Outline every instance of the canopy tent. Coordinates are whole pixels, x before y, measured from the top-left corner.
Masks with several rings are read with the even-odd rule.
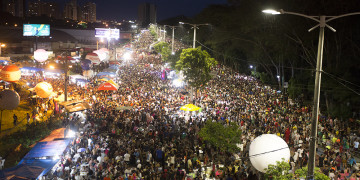
[[[115,86],[117,87],[115,88],[119,88],[119,85],[112,80],[108,80],[107,82],[113,84]]]
[[[64,139],[60,140],[52,141],[39,142],[31,149],[19,163],[17,166],[0,171],[0,179],[36,179],[44,175],[53,168],[53,167],[59,160],[57,157],[61,156],[65,150],[72,141],[72,139]]]
[[[74,75],[69,75],[70,78],[75,79],[87,79],[87,78],[79,74],[72,74]]]
[[[87,83],[91,81],[84,79],[83,79],[75,79],[76,82],[82,82]]]
[[[32,179],[36,179],[40,176],[44,175],[45,174],[50,170],[51,170],[54,165],[58,162],[58,160],[46,159],[37,159],[35,160],[29,160],[23,161],[16,166],[8,169],[3,170],[2,174],[2,178],[0,174],[0,179],[12,179],[16,180],[25,179],[29,180]]]
[[[23,67],[19,69],[21,70],[34,71],[43,71],[44,69],[33,67]]]
[[[56,73],[60,74],[64,73],[64,71],[60,69],[44,69],[45,74],[46,72],[51,73]]]
[[[108,69],[113,69],[118,70],[120,66],[116,64],[112,64],[114,65],[110,65]]]
[[[103,79],[98,79],[98,81],[106,81],[111,80],[109,78],[105,77],[101,78]]]
[[[86,59],[90,60],[93,64],[98,65],[96,64],[100,64],[101,60],[100,62],[99,56],[95,53],[88,53],[85,58]]]
[[[107,82],[106,82],[102,84],[98,87],[98,91],[103,90],[112,90],[116,91],[118,89],[114,84]]]
[[[100,72],[96,75],[99,76],[114,76],[117,74],[114,72]]]
[[[58,128],[60,129],[53,130],[50,135],[46,137],[46,138],[40,141],[40,142],[53,141],[60,138],[64,138],[64,134],[65,128]]]
[[[62,155],[64,151],[71,141],[71,139],[66,139],[62,140],[50,141],[43,142],[39,142],[27,153],[23,159],[31,159],[45,157],[51,157],[58,156]]]
[[[61,104],[59,105],[65,106],[77,104],[83,102],[83,100],[72,100],[70,101],[66,101],[58,103]]]
[[[69,112],[75,112],[84,110],[92,108],[91,107],[88,103],[84,102],[82,103],[80,103],[73,105],[65,106],[65,109]]]
[[[186,111],[196,111],[200,110],[200,107],[196,106],[192,104],[188,104],[183,106],[179,109],[181,110]]]

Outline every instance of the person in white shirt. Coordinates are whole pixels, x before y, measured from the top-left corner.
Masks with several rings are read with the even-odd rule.
[[[127,163],[129,163],[130,159],[130,154],[127,152],[128,153],[124,154],[124,161]]]
[[[354,142],[354,150],[357,151],[358,151],[359,143],[359,139],[357,138]]]

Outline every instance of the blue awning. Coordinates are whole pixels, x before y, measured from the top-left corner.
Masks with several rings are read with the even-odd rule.
[[[100,72],[96,75],[98,76],[102,76],[115,75],[115,73],[113,72]]]
[[[19,69],[24,70],[28,70],[37,71],[41,71],[44,69],[33,67],[23,67]]]
[[[28,159],[44,157],[49,157],[58,156],[62,155],[62,154],[71,141],[70,139],[66,139],[64,140],[50,141],[44,142],[40,142],[35,145],[26,155],[24,158],[24,159]]]
[[[24,160],[18,165],[14,167],[6,169],[0,172],[0,179],[4,178],[19,179],[36,179],[41,176],[45,175],[48,171],[50,171],[59,160],[59,159],[55,160],[49,159],[36,159],[32,160]]]

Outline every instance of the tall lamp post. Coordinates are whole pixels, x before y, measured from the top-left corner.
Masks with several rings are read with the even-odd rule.
[[[0,58],[2,54],[2,47],[5,47],[6,45],[7,44],[0,43]]]
[[[179,22],[179,24],[187,24],[193,26],[194,31],[193,44],[193,48],[195,48],[196,38],[196,29],[199,27],[197,26],[206,25],[211,25],[207,23],[203,24],[192,24],[184,22]]]
[[[174,33],[175,27],[179,27],[178,26],[174,26],[164,25],[166,27],[167,26],[171,28],[172,30],[172,51],[171,49],[172,54],[176,53],[174,51]]]
[[[196,29],[199,27],[197,26],[206,25],[211,25],[207,23],[203,24],[192,24],[184,22],[179,22],[179,24],[187,24],[193,26],[194,31],[193,44],[193,48],[196,48]],[[193,88],[191,85],[191,95],[190,97],[191,103],[195,103],[193,101]]]
[[[164,41],[166,41],[166,25],[164,25],[163,38]]]
[[[287,14],[299,16],[307,18],[316,21],[318,24],[308,30],[309,32],[319,27],[320,31],[319,32],[319,37],[317,57],[316,73],[315,80],[314,94],[313,103],[313,109],[311,127],[310,143],[309,152],[308,172],[307,177],[308,180],[314,180],[314,173],[316,153],[317,130],[319,110],[320,92],[321,80],[322,64],[323,54],[324,36],[324,32],[325,26],[334,32],[337,31],[332,27],[327,24],[329,22],[336,19],[343,17],[355,15],[359,15],[360,12],[349,13],[341,15],[335,16],[310,16],[299,13],[292,12],[288,12],[283,10],[276,11],[276,10],[267,9],[262,11],[262,12],[274,15],[279,14]]]

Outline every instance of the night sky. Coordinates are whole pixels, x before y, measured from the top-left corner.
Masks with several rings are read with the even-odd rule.
[[[120,20],[124,19],[129,20],[133,20],[137,19],[138,6],[140,3],[147,2],[152,3],[157,5],[157,17],[158,21],[173,17],[180,15],[184,15],[190,17],[195,15],[200,12],[204,8],[211,4],[226,4],[227,0],[77,0],[79,5],[89,1],[96,3],[97,7],[97,19],[116,20]],[[55,0],[58,2],[67,2],[71,0]],[[45,0],[48,1],[55,1],[53,0]]]

